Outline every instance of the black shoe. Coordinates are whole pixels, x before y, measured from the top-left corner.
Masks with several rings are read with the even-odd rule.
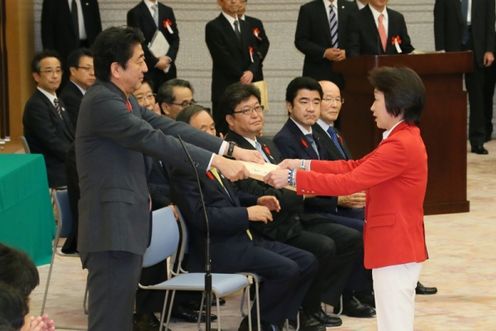
[[[432,295],[437,293],[437,288],[435,287],[425,287],[422,283],[418,282],[415,290],[417,295]]]
[[[155,316],[153,313],[137,313],[133,315],[133,331],[155,331],[159,330],[160,322]],[[166,331],[170,331],[169,329]]]
[[[275,325],[262,321],[261,324],[261,331],[279,331],[283,329],[278,325]],[[238,331],[248,331],[249,329],[248,321],[248,317],[245,317],[241,322],[238,328]],[[252,330],[254,331],[258,331],[258,325],[257,327],[256,317],[252,322]]]
[[[321,315],[319,310],[319,313],[312,313],[300,312],[300,326],[299,330],[302,331],[324,331],[326,330],[326,326],[338,326],[342,324],[341,320],[339,319],[340,324],[332,325],[328,325],[322,322],[316,318],[316,315]]]
[[[329,315],[321,309],[318,310],[320,311],[312,313],[311,316],[321,323],[327,326],[331,327],[335,326],[339,326],[342,324],[342,320],[337,316],[333,316]]]
[[[482,155],[486,155],[488,154],[488,150],[483,147],[485,146],[481,145],[473,145],[472,148],[471,152],[477,154]]]
[[[185,322],[196,323],[198,318],[198,311],[196,311],[182,305],[178,305],[180,306],[174,306],[171,315],[174,319],[178,319],[183,321]],[[205,323],[206,316],[205,311],[203,311],[201,317],[200,321]],[[217,318],[216,314],[211,314],[211,321],[215,321]]]
[[[77,241],[73,239],[71,238],[73,237],[67,237],[67,239],[65,241],[63,247],[62,245],[61,251],[63,254],[70,255],[76,254],[78,253],[77,248]]]
[[[359,300],[362,304],[365,304],[373,308],[375,308],[375,301],[373,293],[363,291],[365,292],[355,292],[354,297]]]
[[[352,317],[363,318],[367,318],[374,317],[376,314],[375,309],[366,304],[361,303],[358,299],[354,297],[350,297],[343,300],[343,307],[342,314]]]

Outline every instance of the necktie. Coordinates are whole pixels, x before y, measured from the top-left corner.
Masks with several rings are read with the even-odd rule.
[[[235,20],[233,24],[234,24],[234,29],[236,36],[239,39],[237,40],[241,40],[241,36],[240,25],[239,20]]]
[[[465,45],[468,43],[469,37],[469,32],[467,24],[468,8],[468,0],[461,0],[461,9],[462,17],[464,24],[464,31],[462,39],[462,44]]]
[[[58,99],[56,97],[53,102],[58,115],[60,119],[63,119],[62,113],[63,109]]]
[[[334,144],[342,156],[346,158],[346,155],[340,143],[335,130],[333,127],[329,127],[327,131],[329,134]]]
[[[158,4],[156,3],[151,6],[152,12],[152,16],[154,20],[156,26],[158,27]]]
[[[217,169],[213,167],[211,167],[210,171],[218,182],[223,188],[229,197],[231,198],[226,188],[223,183],[219,173]],[[246,232],[250,240],[253,240],[253,237],[249,229],[247,229]]]
[[[331,46],[332,47],[334,48],[338,47],[338,23],[335,11],[335,8],[333,4],[331,4],[330,7],[329,17],[330,23]]]
[[[386,51],[387,43],[387,36],[384,24],[383,25],[384,15],[382,14],[380,14],[378,18],[378,30],[381,41],[382,47],[384,51]]]
[[[314,138],[312,134],[305,134],[305,135],[307,139],[310,143],[312,147],[318,156],[319,156],[318,148]]]
[[[270,159],[269,161],[268,157],[263,150],[261,145],[257,140],[255,143],[256,150],[260,152],[264,159],[267,163],[270,163]]]
[[[72,0],[71,7],[71,14],[74,26],[75,31],[78,38],[79,40],[79,28],[78,13],[78,9],[76,0]]]

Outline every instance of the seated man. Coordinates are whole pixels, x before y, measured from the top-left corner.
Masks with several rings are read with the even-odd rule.
[[[362,249],[361,236],[359,232],[344,226],[332,223],[328,216],[316,213],[308,213],[304,211],[304,200],[293,192],[288,190],[275,190],[262,182],[248,179],[240,182],[239,188],[256,195],[268,194],[277,196],[281,205],[281,211],[274,215],[274,221],[268,224],[255,223],[251,225],[254,230],[268,237],[311,252],[316,256],[319,262],[319,271],[304,301],[303,309],[307,318],[314,318],[324,325],[329,326],[339,326],[342,322],[339,317],[326,315],[321,309],[321,301],[336,307],[339,303],[339,298]],[[223,108],[227,114],[226,119],[230,129],[225,138],[247,149],[258,149],[269,163],[277,164],[282,160],[279,151],[270,139],[258,136],[264,125],[263,109],[260,105],[260,92],[252,85],[233,84],[226,89],[223,100]]]
[[[38,153],[43,154],[47,170],[49,188],[56,188],[66,185],[65,166],[65,160],[66,154],[71,144],[74,140],[74,128],[63,104],[57,96],[56,92],[60,85],[62,76],[62,71],[61,62],[57,54],[51,51],[44,51],[35,55],[31,64],[32,75],[37,84],[37,89],[26,103],[23,116],[24,135],[28,143],[32,153]]]
[[[173,119],[175,119],[178,113],[185,107],[195,103],[193,96],[194,90],[190,82],[182,79],[173,79],[164,83],[159,89],[156,99],[159,106],[163,114]]]
[[[205,207],[210,229],[212,271],[224,273],[251,272],[260,275],[263,279],[260,289],[260,307],[263,330],[279,330],[286,319],[295,317],[318,266],[314,257],[311,253],[274,241],[267,240],[250,232],[249,223],[266,223],[272,221],[271,211],[279,211],[279,203],[274,196],[255,196],[238,191],[215,169],[200,175],[200,183],[205,201]],[[172,183],[173,196],[184,216],[188,227],[190,247],[189,270],[194,271],[202,271],[205,265],[204,250],[205,224],[203,207],[200,201],[200,192],[192,169],[186,166],[173,172],[174,179]],[[186,121],[198,128],[215,135],[213,120],[209,113],[201,106],[194,105],[184,109],[177,119]],[[319,325],[307,324],[303,323],[301,330],[325,330]],[[239,330],[247,330],[246,318],[241,324]]]

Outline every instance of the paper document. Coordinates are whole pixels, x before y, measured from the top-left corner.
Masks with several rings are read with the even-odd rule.
[[[148,47],[150,51],[154,56],[158,58],[166,55],[168,51],[170,46],[168,42],[161,31],[157,29],[153,37],[148,46]]]
[[[268,163],[261,164],[245,161],[240,161],[238,162],[242,162],[250,173],[250,178],[252,178],[259,181],[262,181],[266,174],[275,169],[278,169],[278,166],[274,164]],[[285,188],[296,192],[296,188],[292,186],[288,185],[283,188]]]

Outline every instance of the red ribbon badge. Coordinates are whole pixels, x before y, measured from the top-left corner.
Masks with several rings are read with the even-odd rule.
[[[269,157],[271,154],[271,152],[268,146],[264,144],[263,147],[263,149],[266,155],[267,154]]]
[[[173,23],[171,19],[167,18],[168,19],[164,19],[162,22],[163,27],[167,29],[170,34],[173,34],[172,25]]]
[[[393,36],[391,40],[392,45],[395,45],[397,43],[399,46],[402,42],[402,41],[399,35],[395,35],[397,36]]]
[[[307,148],[309,147],[308,143],[305,139],[305,138],[302,137],[300,141],[300,143],[304,146],[302,147]]]
[[[126,99],[126,103],[127,111],[130,112],[132,111],[132,106],[129,100],[130,99]]]
[[[254,53],[254,48],[251,46],[250,45],[248,49],[249,51],[250,59],[253,64],[254,61],[253,55]]]
[[[260,36],[261,31],[258,27],[254,27],[256,28],[253,28],[252,32],[255,37],[259,40],[261,41],[262,39]]]
[[[214,180],[215,178],[213,174],[212,175],[211,171],[207,171],[206,173],[207,177],[211,180]]]

